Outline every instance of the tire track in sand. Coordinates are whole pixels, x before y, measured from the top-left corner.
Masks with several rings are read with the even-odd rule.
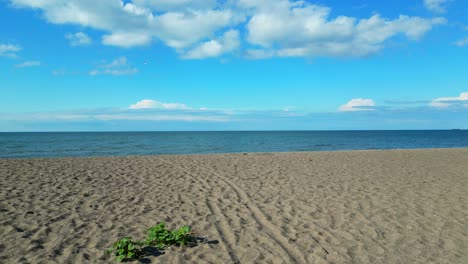
[[[216,177],[219,180],[223,182],[233,190],[240,199],[244,201],[244,205],[250,212],[256,222],[261,226],[265,227],[269,232],[264,232],[269,235],[273,241],[275,241],[286,254],[292,263],[306,263],[304,255],[300,253],[298,249],[293,247],[289,242],[287,238],[284,237],[275,225],[270,222],[262,211],[255,205],[247,194],[238,186],[230,180],[222,176],[215,171],[209,168],[203,166],[191,164],[201,170],[205,171]],[[173,166],[176,166],[190,174],[190,172],[179,166],[173,164]],[[219,215],[220,211],[215,215]],[[238,158],[235,162],[238,163]]]
[[[223,243],[222,244],[227,252],[232,263],[240,263],[239,257],[235,253],[231,245],[235,245],[235,236],[227,225],[227,218],[222,212],[220,208],[212,201],[206,196],[205,202],[209,210],[211,215],[218,216],[224,219],[216,220],[214,222],[215,229]],[[214,189],[207,181],[203,180],[199,177],[194,176],[190,171],[186,169],[182,166],[174,164],[168,161],[161,159],[162,162],[183,171],[194,180],[199,182],[204,188],[209,189],[208,193],[212,194]]]

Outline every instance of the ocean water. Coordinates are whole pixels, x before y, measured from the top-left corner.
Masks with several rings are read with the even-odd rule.
[[[197,154],[220,153],[260,152],[334,151],[343,150],[440,148],[451,148],[468,147],[468,130],[438,130],[430,131],[295,131],[219,132],[98,132],[46,133],[0,133],[0,158],[51,157],[94,156],[116,156],[170,154]]]

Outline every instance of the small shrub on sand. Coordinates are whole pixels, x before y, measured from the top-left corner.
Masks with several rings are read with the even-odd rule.
[[[146,241],[145,241],[148,246],[155,246],[160,249],[163,249],[169,246],[175,245],[180,246],[185,246],[188,242],[194,241],[194,237],[190,233],[192,229],[188,226],[184,226],[178,229],[174,230],[169,230],[165,228],[165,223],[161,223],[157,225],[148,229],[147,231],[148,233]]]
[[[133,260],[147,256],[148,253],[155,249],[160,252],[170,246],[183,246],[190,245],[195,246],[198,242],[191,232],[191,228],[188,226],[184,226],[178,229],[172,230],[167,230],[164,223],[159,223],[159,224],[148,229],[147,230],[147,238],[143,241],[135,241],[130,237],[125,237],[115,242],[111,248],[107,249],[107,253],[113,253],[117,262],[121,262],[125,260]]]
[[[107,249],[107,252],[110,253],[114,252],[115,259],[117,262],[121,262],[125,259],[134,259],[138,258],[141,254],[141,247],[142,243],[138,241],[133,241],[131,237],[125,237],[115,242],[111,248]]]

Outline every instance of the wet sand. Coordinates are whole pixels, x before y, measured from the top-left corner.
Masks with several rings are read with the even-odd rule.
[[[468,149],[414,150],[239,154],[77,158],[23,159],[0,159],[0,263],[113,263],[112,257],[104,252],[118,238],[129,235],[135,238],[143,238],[145,229],[162,221],[172,228],[188,224],[206,241],[193,248],[172,247],[159,256],[149,256],[141,262],[162,263],[468,263]]]

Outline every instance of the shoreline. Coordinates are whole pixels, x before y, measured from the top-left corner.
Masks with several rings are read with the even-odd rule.
[[[171,154],[164,153],[166,154],[138,155],[114,155],[92,156],[57,156],[47,157],[49,156],[41,157],[0,157],[0,160],[12,160],[47,159],[58,159],[91,158],[103,158],[124,157],[128,158],[137,157],[159,157],[186,156],[214,156],[221,155],[219,156],[240,155],[255,155],[288,154],[310,154],[331,153],[370,152],[378,152],[407,151],[422,151],[455,150],[468,150],[468,147],[454,147],[452,148],[414,148],[376,149],[367,149],[345,150],[326,150],[308,151],[304,151],[264,152],[237,152],[215,153],[191,153],[181,154],[177,153]]]
[[[231,262],[290,263],[463,263],[468,260],[466,227],[468,223],[468,206],[463,201],[468,201],[468,148],[334,151],[208,154],[184,154],[141,156],[64,157],[52,158],[0,158],[0,237],[0,263],[28,262],[115,263],[104,251],[123,235],[141,239],[146,228],[165,221],[170,229],[189,224],[196,230],[198,235],[212,242],[185,249],[174,247],[157,256],[148,256],[150,263],[227,263]]]

